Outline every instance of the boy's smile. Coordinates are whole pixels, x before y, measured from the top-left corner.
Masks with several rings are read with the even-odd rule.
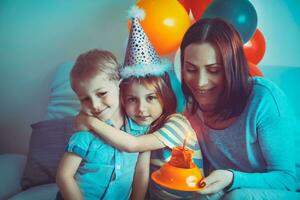
[[[106,74],[102,73],[93,77],[82,80],[76,83],[76,92],[79,98],[81,103],[82,109],[87,115],[93,116],[103,121],[116,117],[119,110],[119,90],[118,81],[114,81],[109,79]]]

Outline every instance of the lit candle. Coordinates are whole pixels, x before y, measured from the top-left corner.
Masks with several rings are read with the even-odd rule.
[[[186,143],[186,137],[183,142],[183,149],[185,149]]]
[[[183,149],[185,149],[186,144],[191,134],[189,131],[186,135],[186,136],[183,141]]]

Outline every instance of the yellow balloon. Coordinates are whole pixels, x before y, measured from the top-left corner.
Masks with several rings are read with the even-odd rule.
[[[145,11],[145,18],[141,22],[142,27],[152,43],[159,55],[163,55],[171,53],[176,51],[180,44],[184,34],[189,27],[191,23],[190,19],[186,11],[182,5],[176,0],[140,0],[137,4],[137,6]]]

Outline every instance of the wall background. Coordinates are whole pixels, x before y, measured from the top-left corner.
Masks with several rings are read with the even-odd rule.
[[[1,0],[0,5],[0,78],[1,82],[0,89],[1,98],[0,109],[0,153],[18,153],[27,154],[31,130],[30,125],[45,118],[47,103],[54,71],[58,65],[66,61],[75,59],[78,54],[93,48],[107,49],[113,52],[118,58],[122,62],[126,45],[127,33],[127,11],[136,0],[92,0],[88,1],[80,0],[67,1],[53,0],[46,0],[42,1],[36,0]],[[289,67],[300,67],[299,51],[300,39],[300,14],[298,10],[300,6],[300,1],[292,0],[281,1],[267,0],[250,0],[253,4],[258,15],[258,27],[265,36],[267,47],[266,53],[260,64],[266,67],[284,66]],[[167,56],[173,60],[174,55]]]

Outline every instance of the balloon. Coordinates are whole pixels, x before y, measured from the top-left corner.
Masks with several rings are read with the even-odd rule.
[[[249,73],[249,75],[253,77],[254,76],[258,76],[263,77],[263,74],[261,70],[254,64],[248,61]]]
[[[251,63],[257,64],[260,62],[264,55],[265,54],[266,46],[264,37],[262,33],[259,29],[256,29],[256,31],[253,36],[248,42],[244,44],[243,48],[244,48],[245,55],[248,61],[253,62]]]
[[[137,4],[137,6],[145,11],[145,18],[141,22],[142,27],[159,55],[163,55],[171,53],[176,51],[180,44],[184,34],[189,27],[191,22],[190,21],[189,16],[183,6],[176,0],[140,0]]]
[[[214,0],[189,0],[191,1],[190,5],[193,16],[195,20],[199,20],[203,14],[204,12],[207,8],[212,2]]]
[[[178,0],[179,3],[184,7],[188,14],[189,14],[191,8],[190,3],[191,5],[190,1],[192,0]]]
[[[255,31],[257,26],[257,14],[253,5],[247,0],[215,0],[206,10],[202,18],[208,18],[219,17],[228,22],[232,24],[237,30],[241,36],[243,43],[245,43],[251,38]]]

